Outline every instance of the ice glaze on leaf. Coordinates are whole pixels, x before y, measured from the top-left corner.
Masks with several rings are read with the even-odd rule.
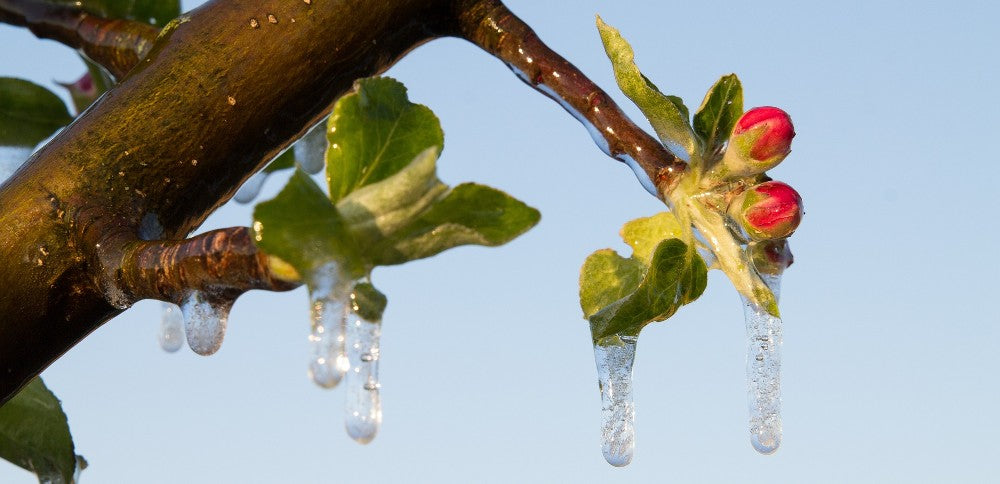
[[[33,148],[40,142],[46,139],[59,128],[69,123],[72,119],[65,104],[58,96],[47,89],[26,80],[3,77],[0,81],[0,145]]]
[[[614,27],[609,26],[598,17],[597,24],[606,52],[612,64],[617,82],[623,93],[635,103],[649,120],[660,140],[680,157],[685,158],[695,153],[698,143],[690,124],[687,109],[678,97],[665,95],[648,79],[640,72],[634,61],[634,52],[629,44]],[[683,152],[676,152],[679,148]]]
[[[669,239],[659,243],[654,252],[643,280],[632,293],[600,310],[589,318],[591,327],[592,337],[595,342],[609,336],[618,335],[637,335],[644,326],[652,322],[665,320],[671,316],[683,305],[694,301],[703,292],[707,282],[707,268],[699,255],[678,239]]]
[[[729,74],[721,77],[709,90],[694,117],[694,129],[704,142],[706,154],[718,153],[729,137],[733,127],[743,112],[743,97],[741,83],[735,74]]]
[[[696,299],[704,290],[707,280],[707,267],[697,252],[679,239],[683,235],[681,226],[672,213],[664,212],[653,216],[634,220],[625,224],[621,231],[622,238],[633,248],[631,258],[624,258],[610,249],[600,250],[588,256],[580,272],[580,302],[585,318],[590,320],[594,342],[616,335],[637,335],[645,324],[666,319],[675,313],[679,307]]]
[[[384,243],[378,245],[372,254],[373,260],[377,265],[391,265],[432,256],[450,248],[462,245],[474,244],[486,246],[497,246],[507,243],[537,224],[541,216],[537,210],[501,191],[487,186],[471,183],[465,183],[455,187]]]
[[[77,466],[77,459],[66,416],[59,401],[46,387],[40,378],[36,378],[0,408],[0,457],[36,474],[41,482],[62,482],[71,483]]]
[[[404,85],[391,78],[370,78],[357,81],[353,92],[340,98],[335,105],[329,120],[327,134],[330,145],[327,151],[327,176],[332,200],[337,201],[358,188],[386,179],[406,166],[422,151],[431,146],[443,148],[443,134],[437,118],[428,107],[409,102]]]
[[[362,318],[368,321],[374,322],[381,321],[384,310],[387,305],[387,299],[385,295],[379,291],[371,284],[367,282],[356,284],[350,296],[354,311]]]
[[[325,263],[338,262],[343,269],[355,277],[366,272],[365,263],[341,215],[320,188],[302,170],[296,170],[286,186],[274,199],[258,204],[254,211],[254,230],[256,244],[270,255],[275,256],[292,265],[300,274],[307,275]]]

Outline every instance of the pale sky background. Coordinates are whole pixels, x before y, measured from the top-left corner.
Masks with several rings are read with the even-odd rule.
[[[634,369],[638,445],[632,465],[619,470],[603,462],[599,442],[600,404],[587,324],[581,316],[577,298],[578,267],[590,252],[608,246],[627,252],[617,234],[622,223],[664,208],[640,187],[630,170],[600,153],[582,127],[557,105],[525,86],[499,62],[461,40],[438,40],[416,50],[388,73],[408,85],[411,99],[429,106],[439,115],[447,137],[439,168],[445,182],[477,181],[501,188],[542,210],[540,226],[502,249],[464,247],[428,260],[376,271],[372,281],[390,297],[383,327],[381,371],[384,424],[373,444],[358,446],[342,430],[343,389],[321,390],[306,378],[308,305],[304,289],[282,294],[252,293],[237,301],[223,348],[213,357],[165,353],[158,348],[159,302],[142,302],[95,332],[45,372],[45,381],[64,402],[78,450],[92,465],[82,475],[83,483],[570,482],[994,482],[1000,474],[1000,313],[996,307],[1000,238],[996,218],[998,102],[997,3],[988,1],[700,2],[577,0],[573,2],[509,0],[508,5],[546,41],[611,93],[639,121],[642,116],[616,88],[593,21],[598,13],[633,42],[641,69],[665,91],[681,96],[694,108],[719,75],[735,71],[744,82],[746,106],[776,105],[790,112],[798,132],[791,156],[771,175],[796,187],[805,199],[806,219],[791,241],[797,262],[786,274],[782,291],[784,440],[776,455],[760,456],[749,446],[745,385],[745,336],[739,297],[719,271],[712,274],[705,295],[666,323],[645,328]],[[50,86],[79,77],[83,67],[70,50],[9,26],[0,26],[0,75],[25,77]],[[250,207],[226,204],[201,229],[250,224]],[[0,462],[0,483],[34,483],[29,473]],[[281,188],[274,178],[265,186],[265,200]]]

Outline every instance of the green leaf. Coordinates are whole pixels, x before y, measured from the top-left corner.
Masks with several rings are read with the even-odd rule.
[[[180,0],[53,0],[53,3],[80,7],[87,11],[104,17],[134,20],[152,24],[161,27],[180,14]]]
[[[624,258],[611,249],[602,249],[591,254],[585,261],[581,270],[580,281],[580,300],[584,315],[588,319],[599,311],[634,292],[642,281],[646,268],[644,264],[634,258]]]
[[[386,179],[404,168],[420,153],[431,146],[443,148],[443,134],[438,119],[428,107],[408,102],[405,87],[396,80],[388,78],[371,78],[357,81],[353,92],[340,98],[335,105],[328,125],[327,176],[332,201],[337,201],[358,188]]]
[[[276,171],[293,168],[295,167],[295,157],[293,149],[289,148],[271,161],[263,170],[264,173],[272,173]]]
[[[72,482],[77,465],[77,458],[66,417],[59,401],[46,387],[40,378],[35,378],[26,387],[0,408],[0,457],[36,474],[42,482],[60,481],[68,483]]]
[[[640,109],[650,122],[661,141],[673,150],[680,149],[692,156],[697,148],[697,139],[690,125],[688,111],[679,98],[675,96],[666,96],[647,78],[639,70],[634,61],[634,51],[627,41],[622,37],[618,30],[606,24],[598,16],[597,24],[606,52],[612,64],[616,79],[621,89]]]
[[[320,188],[302,171],[296,170],[286,186],[274,199],[258,204],[254,211],[254,230],[256,244],[270,255],[275,256],[292,265],[300,274],[307,276],[326,263],[337,262],[349,277],[357,277],[367,272],[366,262],[361,256],[352,236],[340,214]]]
[[[720,153],[733,128],[743,112],[743,97],[741,83],[735,74],[730,74],[721,77],[709,90],[694,117],[694,129],[704,142],[706,156]]]
[[[73,119],[63,101],[55,94],[43,87],[25,80],[2,77],[0,81],[0,145],[7,145],[34,148],[37,144],[50,136],[59,128],[69,123]]]
[[[379,291],[371,284],[367,282],[363,282],[355,285],[350,297],[352,302],[354,312],[364,319],[370,322],[380,322],[385,308],[387,305],[387,299],[385,295]]]
[[[681,238],[683,234],[682,227],[673,214],[669,212],[662,212],[653,216],[636,219],[626,223],[622,228],[620,234],[623,239],[633,250],[633,257],[647,264],[654,251],[662,240],[670,238]]]
[[[651,258],[649,267],[642,281],[633,292],[598,311],[589,317],[591,327],[592,337],[595,342],[612,335],[627,335],[636,336],[646,324],[667,319],[671,316],[683,305],[693,301],[703,293],[707,282],[707,269],[703,261],[696,252],[679,239],[669,239],[659,243]],[[591,282],[581,279],[581,287]]]
[[[429,257],[453,247],[470,244],[497,246],[507,243],[537,224],[541,216],[537,210],[501,191],[487,186],[471,183],[466,183],[457,186],[385,242],[374,247],[371,255],[374,262],[379,265],[399,264],[411,260]]]

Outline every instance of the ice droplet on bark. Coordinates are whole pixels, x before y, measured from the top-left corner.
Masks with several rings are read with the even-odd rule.
[[[747,372],[749,415],[749,425],[751,436],[751,443],[755,450],[766,455],[774,453],[780,445],[782,434],[782,425],[780,413],[780,372],[781,360],[780,349],[782,344],[781,319],[770,314],[765,310],[743,296],[743,301],[748,343],[747,360]],[[780,276],[763,274],[762,279],[771,288],[777,301],[780,288]]]
[[[346,347],[349,366],[346,374],[345,427],[351,438],[360,443],[367,444],[373,440],[379,429],[382,419],[382,412],[380,398],[380,385],[378,379],[378,363],[380,355],[379,342],[381,321],[368,321],[358,315],[352,299],[346,321]]]
[[[633,458],[635,443],[635,412],[632,394],[632,370],[636,348],[637,336],[620,336],[620,343],[605,345],[595,344],[594,349],[602,402],[602,452],[607,462],[618,468],[629,464]]]
[[[180,305],[184,317],[186,338],[189,346],[195,353],[205,356],[213,354],[218,351],[222,344],[225,333],[228,317],[233,301],[215,297],[203,291],[190,291]]]
[[[173,353],[179,350],[185,339],[183,324],[184,320],[179,307],[171,303],[166,302],[162,302],[162,317],[158,339],[161,348],[166,352]]]

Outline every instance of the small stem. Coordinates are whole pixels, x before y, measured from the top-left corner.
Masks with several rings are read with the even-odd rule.
[[[26,27],[39,38],[54,40],[79,50],[92,60],[107,69],[111,74],[120,79],[148,52],[159,32],[157,28],[145,23],[121,19],[107,19],[88,13],[79,7],[24,0],[0,0],[0,22]]]
[[[460,35],[501,60],[526,83],[557,102],[587,128],[598,145],[607,155],[626,163],[634,170],[647,191],[670,202],[660,194],[667,193],[677,184],[687,167],[686,163],[677,158],[630,120],[607,94],[576,67],[543,43],[532,29],[497,0],[479,0],[459,15]]]

